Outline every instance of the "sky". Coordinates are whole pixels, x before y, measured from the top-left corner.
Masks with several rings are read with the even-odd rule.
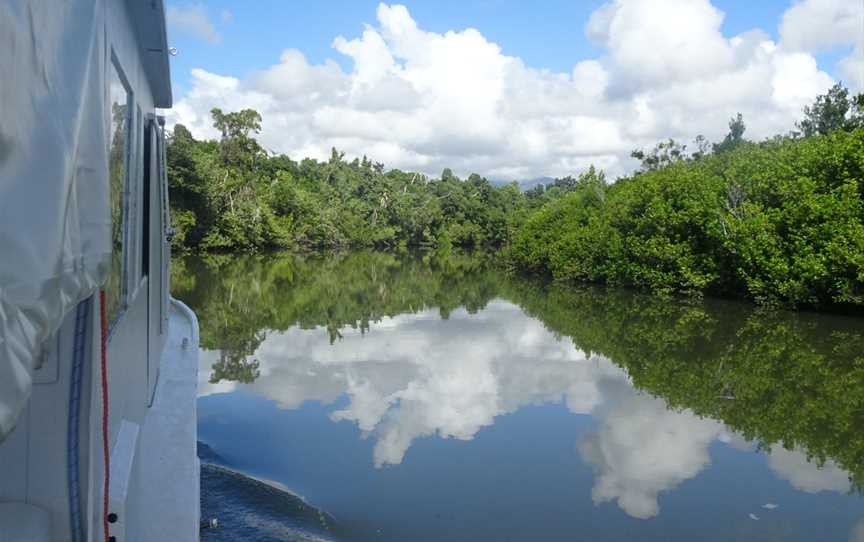
[[[339,1],[214,0],[206,2],[168,2],[169,44],[179,52],[171,61],[175,104],[168,121],[186,125],[197,138],[216,137],[208,112],[213,106],[232,111],[252,106],[264,116],[260,141],[266,149],[296,158],[328,158],[332,146],[355,158],[364,155],[393,167],[437,175],[447,166],[460,175],[475,172],[495,180],[528,180],[546,176],[576,175],[592,164],[604,169],[612,179],[632,171],[636,164],[629,152],[671,137],[688,143],[701,134],[716,142],[726,133],[729,118],[742,112],[750,139],[791,131],[804,106],[839,80],[854,91],[864,91],[864,0],[643,0],[581,1],[449,0],[385,3],[361,0]]]

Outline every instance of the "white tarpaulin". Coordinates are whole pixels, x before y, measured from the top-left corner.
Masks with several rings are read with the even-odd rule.
[[[107,116],[104,80],[106,57],[101,0],[3,0],[0,4],[0,441],[14,426],[31,392],[33,367],[46,340],[57,330],[65,314],[99,287],[107,275],[110,262],[110,223],[108,181]]]

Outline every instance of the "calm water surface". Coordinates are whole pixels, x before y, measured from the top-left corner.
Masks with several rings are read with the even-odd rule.
[[[270,483],[246,487],[210,470],[204,476],[204,512],[221,516],[223,527],[204,539],[450,541],[506,540],[593,541],[712,541],[747,540],[864,541],[864,322],[861,318],[760,311],[741,303],[719,301],[685,302],[613,290],[565,288],[504,275],[483,255],[407,256],[364,252],[328,257],[271,256],[188,258],[174,262],[173,291],[196,311],[201,322],[199,434],[217,464]],[[284,504],[274,487],[289,488],[309,504]]]

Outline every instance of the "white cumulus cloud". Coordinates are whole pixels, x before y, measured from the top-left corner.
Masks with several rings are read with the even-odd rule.
[[[839,67],[841,75],[849,87],[859,92],[864,91],[864,44],[857,46],[849,56],[839,62]]]
[[[846,85],[855,91],[864,91],[864,2],[856,0],[798,0],[783,15],[780,27],[781,45],[789,50],[813,53],[828,51],[841,47],[851,47],[851,53],[838,63],[837,70]]]
[[[780,27],[780,34],[783,45],[792,49],[813,52],[828,50],[838,45],[845,45],[859,43],[864,39],[864,3],[856,0],[797,0],[783,15]]]
[[[724,15],[707,0],[615,0],[598,9],[591,17],[586,28],[589,39],[608,50],[614,70],[621,81],[633,85],[652,85],[691,80],[729,71],[733,66],[732,47],[720,31]]]
[[[434,176],[447,166],[462,176],[473,171],[494,179],[517,179],[574,174],[592,164],[607,169],[611,177],[629,172],[635,164],[629,156],[631,149],[649,146],[668,137],[690,142],[699,133],[718,141],[726,132],[728,119],[741,111],[748,127],[747,136],[756,139],[788,131],[801,116],[801,108],[834,84],[832,78],[818,67],[811,49],[824,47],[827,39],[800,25],[798,12],[817,0],[794,4],[782,21],[780,44],[758,28],[733,37],[722,34],[723,13],[707,0],[615,0],[602,6],[586,21],[585,33],[603,51],[598,58],[574,58],[572,70],[561,72],[532,68],[472,27],[440,33],[425,31],[404,6],[379,4],[376,23],[367,25],[360,35],[333,37],[334,54],[350,58],[352,68],[346,71],[333,60],[311,64],[300,50],[286,49],[272,66],[242,79],[193,69],[190,89],[169,114],[170,121],[185,124],[196,137],[215,137],[208,114],[213,106],[231,110],[254,106],[264,118],[261,140],[266,149],[295,157],[326,158],[332,146],[344,151],[349,157],[366,155],[389,166],[419,170]],[[853,27],[857,11],[838,9],[818,21],[826,26],[842,21],[842,28]],[[861,72],[862,59],[853,55],[837,68],[846,73]]]

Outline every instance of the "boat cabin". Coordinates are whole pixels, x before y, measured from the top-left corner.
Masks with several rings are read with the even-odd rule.
[[[198,540],[199,498],[195,408],[197,364],[197,322],[193,313],[170,297],[170,233],[163,111],[172,101],[164,5],[162,0],[9,0],[0,4],[0,72],[5,73],[0,94],[0,541],[112,541]]]

